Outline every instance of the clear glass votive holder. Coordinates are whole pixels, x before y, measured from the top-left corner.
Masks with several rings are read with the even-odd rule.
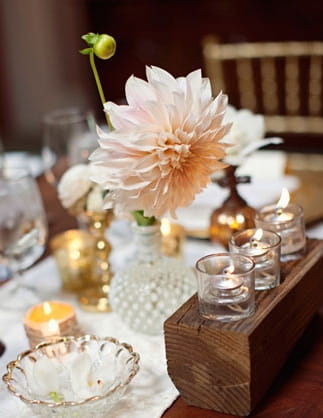
[[[276,232],[253,228],[252,228],[234,234],[229,241],[229,248],[231,252],[251,257],[255,263],[255,290],[263,290],[273,288],[280,284],[280,254],[281,238]],[[260,236],[257,240],[255,237],[258,231],[260,232]]]
[[[265,230],[270,230],[275,232],[281,236],[281,261],[286,261],[301,258],[305,251],[306,241],[304,219],[302,207],[291,202],[286,208],[281,209],[274,205],[265,206],[256,213],[255,222],[256,227]]]
[[[255,264],[252,258],[240,254],[228,253],[217,253],[204,256],[196,262],[199,312],[202,317],[223,322],[236,321],[251,316],[255,310],[255,291],[254,286],[255,274]]]

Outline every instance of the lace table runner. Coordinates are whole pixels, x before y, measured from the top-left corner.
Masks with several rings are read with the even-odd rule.
[[[140,354],[140,371],[130,384],[124,397],[109,414],[113,418],[159,418],[178,396],[178,392],[167,374],[167,369],[163,336],[148,336],[136,333],[125,326],[115,313],[89,313],[84,311],[79,307],[76,297],[62,292],[58,273],[53,257],[49,257],[24,273],[26,280],[39,291],[42,300],[53,300],[66,301],[74,306],[79,324],[85,333],[101,336],[113,336],[122,342],[126,342],[133,346],[134,350]],[[5,373],[7,363],[16,358],[19,353],[29,348],[23,325],[24,312],[10,311],[5,311],[0,308],[0,332],[1,340],[6,344],[6,351],[0,359],[0,376]],[[115,270],[123,264],[133,250],[128,228],[122,224],[118,223],[109,230],[109,239],[114,249],[111,255],[111,264]],[[9,393],[1,380],[0,385],[0,417],[5,418],[32,418],[29,408],[21,401]],[[185,246],[185,258],[187,263],[192,266],[198,258],[215,250],[215,246],[206,242],[192,241]]]

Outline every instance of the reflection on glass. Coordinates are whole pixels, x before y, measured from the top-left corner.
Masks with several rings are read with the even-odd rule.
[[[45,115],[43,122],[43,143],[42,156],[44,164],[45,174],[48,181],[56,187],[61,177],[68,168],[79,163],[87,163],[90,153],[98,147],[94,116],[89,112],[84,112],[77,108],[68,108],[51,112]]]
[[[38,298],[35,290],[23,283],[21,272],[32,265],[43,253],[47,235],[47,222],[41,198],[37,184],[28,172],[22,169],[17,169],[5,168],[0,179],[0,264],[5,265],[14,272],[14,280],[6,285],[1,291],[1,301],[0,306],[3,308],[24,309],[34,303]]]

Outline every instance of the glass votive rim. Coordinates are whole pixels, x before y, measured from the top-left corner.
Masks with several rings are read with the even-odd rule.
[[[295,216],[289,220],[284,220],[280,221],[279,219],[275,220],[266,220],[265,217],[267,215],[273,213],[277,210],[277,206],[275,204],[269,205],[264,206],[257,211],[255,217],[255,221],[259,221],[261,223],[268,225],[273,225],[273,227],[288,228],[292,225],[299,220],[299,218],[303,216],[303,208],[299,204],[295,203],[289,203],[282,211],[290,211]]]
[[[235,232],[230,239],[229,243],[240,251],[244,253],[244,255],[254,257],[251,253],[252,253],[252,248],[244,248],[240,247],[245,243],[250,242],[250,239],[254,236],[256,232],[260,228],[250,228],[245,230]],[[270,250],[275,249],[281,245],[282,240],[279,234],[272,230],[262,229],[262,235],[258,242],[266,244],[266,246],[259,248],[265,250]]]
[[[240,263],[244,266],[249,266],[242,270],[230,272],[230,276],[236,276],[247,275],[251,273],[255,268],[255,263],[253,259],[249,256],[244,255],[230,252],[222,252],[220,253],[215,253],[209,254],[200,258],[200,259],[196,261],[195,267],[198,272],[208,275],[212,274],[213,275],[220,275],[218,276],[225,275],[223,269],[232,265],[235,269],[238,265],[238,260],[246,262],[244,263]],[[217,272],[213,271],[209,272],[201,268],[201,264],[210,260],[216,260],[218,261],[222,259],[230,259],[237,262],[232,264],[219,266],[219,271]]]
[[[229,242],[230,251],[252,257],[255,262],[255,290],[267,290],[279,286],[280,282],[280,267],[281,245],[282,240],[279,234],[275,231],[256,228],[251,228],[246,230],[236,232],[231,238]],[[255,241],[251,241],[259,229],[262,233],[261,237]],[[251,244],[248,246],[245,244]]]
[[[201,258],[196,262],[197,280],[198,310],[200,315],[207,320],[214,320],[220,322],[227,322],[238,321],[250,317],[255,311],[255,288],[254,284],[255,276],[255,263],[252,258],[241,254],[229,252],[222,252],[207,255]]]

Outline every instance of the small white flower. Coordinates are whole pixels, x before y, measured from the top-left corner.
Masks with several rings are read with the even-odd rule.
[[[25,368],[25,372],[28,385],[32,394],[39,396],[48,398],[52,392],[60,393],[60,375],[62,372],[63,367],[61,363],[56,359],[50,359],[46,357],[42,357],[35,362],[29,359],[26,361]]]
[[[223,138],[223,142],[233,145],[227,149],[227,155],[224,160],[230,164],[239,165],[246,156],[257,149],[262,147],[270,143],[280,143],[283,141],[279,138],[268,138],[264,139],[265,133],[265,126],[264,115],[256,114],[247,109],[236,110],[233,106],[228,106],[224,119],[226,123],[233,122],[230,132]]]
[[[24,365],[25,374],[30,393],[37,398],[41,398],[57,402],[62,400],[67,401],[79,401],[90,397],[104,394],[114,382],[116,371],[114,370],[116,366],[113,357],[103,355],[98,358],[94,358],[88,352],[78,353],[71,352],[60,359],[43,357],[34,361],[28,358]]]
[[[82,164],[77,165],[73,166],[65,172],[60,181],[58,185],[58,192],[59,198],[65,208],[69,208],[74,205],[77,201],[88,193],[92,185],[90,178],[90,170],[88,165]]]

